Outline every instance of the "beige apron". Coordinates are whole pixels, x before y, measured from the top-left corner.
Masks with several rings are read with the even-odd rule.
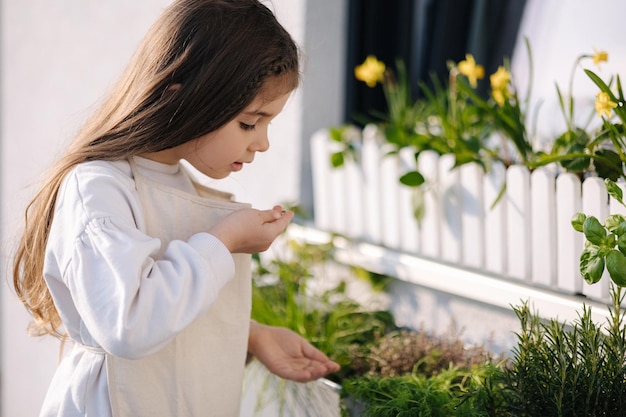
[[[137,360],[128,360],[106,354],[106,364],[113,417],[234,417],[239,416],[243,375],[246,357],[251,303],[250,254],[234,254],[236,276],[220,292],[217,300],[207,313],[197,319],[194,323],[172,340],[159,352]],[[130,162],[146,219],[146,234],[160,238],[164,247],[170,241],[177,239],[186,240],[194,234],[208,229],[226,215],[247,205],[230,201],[230,195],[195,184],[199,195],[192,195],[156,182],[142,175],[131,158]]]

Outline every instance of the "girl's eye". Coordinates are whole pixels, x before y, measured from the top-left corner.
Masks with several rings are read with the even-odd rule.
[[[240,122],[240,128],[246,131],[250,131],[255,129],[255,125],[245,124],[247,123]]]

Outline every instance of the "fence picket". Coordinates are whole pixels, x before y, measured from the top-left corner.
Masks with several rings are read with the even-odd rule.
[[[328,132],[324,130],[315,133],[311,139],[311,160],[313,175],[312,183],[315,197],[314,200],[314,212],[316,225],[321,229],[329,231],[332,230],[332,215],[330,197],[330,176],[332,168],[330,158],[331,150],[329,149],[331,145],[331,141],[328,137]]]
[[[530,175],[528,170],[524,166],[518,165],[513,165],[507,171],[507,188],[506,192],[507,216],[506,241],[508,251],[507,272],[509,276],[523,280],[530,280],[531,268],[530,269],[532,255],[530,246],[531,242],[530,231]]]
[[[507,261],[506,230],[506,211],[507,205],[502,197],[498,200],[505,184],[506,174],[506,168],[502,163],[498,162],[493,165],[491,170],[484,176],[483,181],[485,220],[485,269],[493,273],[504,275],[507,270]]]
[[[400,207],[399,221],[401,226],[400,235],[400,247],[404,252],[411,253],[420,253],[419,239],[420,229],[414,210],[416,202],[414,201],[416,193],[420,191],[416,188],[405,186],[400,186],[398,199]],[[414,149],[410,148],[404,148],[399,152],[400,168],[400,173],[403,174],[417,169]]]
[[[462,240],[462,260],[463,264],[470,267],[479,268],[484,267],[485,253],[484,221],[485,215],[483,200],[483,179],[484,171],[480,165],[473,163],[462,165],[459,169],[460,174],[462,215],[461,222],[462,230],[461,234]]]
[[[381,183],[380,192],[381,216],[381,241],[383,245],[389,248],[400,249],[400,230],[401,226],[399,222],[399,196],[400,192],[399,187],[400,163],[397,155],[387,155],[390,150],[383,146],[380,153],[380,179]]]
[[[439,157],[435,152],[429,151],[421,152],[418,159],[418,168],[426,180],[424,186],[420,191],[423,197],[424,215],[421,224],[420,242],[421,254],[428,257],[436,258],[440,256],[441,239],[440,234],[440,220],[441,214],[437,189],[436,185],[438,180],[438,165]]]
[[[572,228],[571,221],[574,214],[582,210],[581,193],[581,183],[578,177],[571,173],[561,173],[556,180],[556,200],[555,202],[557,210],[556,222],[557,230],[557,288],[574,293],[581,293],[583,280],[579,270],[578,261],[583,243],[583,235]]]
[[[360,161],[349,160],[344,163],[346,185],[345,189],[346,195],[346,205],[344,209],[346,213],[346,236],[353,238],[360,239],[364,237],[365,218],[364,217],[364,180],[363,167]]]
[[[439,157],[439,179],[438,183],[439,187],[438,193],[440,201],[440,207],[442,211],[441,224],[441,258],[450,262],[460,262],[462,258],[461,248],[462,250],[462,202],[459,169],[453,169],[455,161],[453,154],[447,154]]]
[[[531,213],[530,217],[531,225],[532,281],[538,284],[548,286],[554,286],[557,282],[556,228],[555,179],[554,169],[550,167],[541,167],[532,172],[531,177]]]
[[[330,202],[330,217],[329,221],[331,230],[344,234],[348,231],[347,226],[347,213],[344,211],[347,204],[345,189],[346,183],[345,176],[346,172],[344,167],[331,170],[328,177],[328,195]]]
[[[382,230],[381,221],[380,171],[381,152],[376,136],[372,131],[371,126],[364,128],[363,137],[362,154],[364,193],[364,208],[365,226],[363,238],[367,241],[373,243],[380,243]]]

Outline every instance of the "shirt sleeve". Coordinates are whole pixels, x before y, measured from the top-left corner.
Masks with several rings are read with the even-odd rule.
[[[161,241],[142,232],[136,223],[140,220],[133,187],[123,179],[107,176],[89,175],[87,179],[80,175],[68,181],[65,187],[63,202],[55,215],[53,226],[57,233],[62,224],[73,224],[75,237],[67,236],[63,240],[53,229],[49,246],[57,263],[62,265],[60,277],[46,277],[46,279],[60,279],[68,289],[82,326],[103,349],[111,354],[127,358],[138,358],[155,352],[210,308],[224,285],[233,278],[235,271],[232,255],[219,239],[208,233],[197,233],[187,241],[173,241],[168,244],[159,258],[154,258],[161,248]]]

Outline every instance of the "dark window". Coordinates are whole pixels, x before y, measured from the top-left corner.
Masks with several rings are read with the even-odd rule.
[[[357,115],[369,115],[374,111],[384,111],[386,106],[381,88],[370,88],[354,79],[353,69],[370,54],[394,68],[396,59],[403,60],[410,78],[415,98],[420,94],[418,83],[422,81],[428,83],[432,73],[445,83],[448,74],[447,61],[457,62],[464,59],[466,53],[473,54],[477,62],[484,66],[487,74],[493,73],[502,62],[504,57],[511,57],[526,0],[349,0],[345,118],[345,122],[354,122]]]

